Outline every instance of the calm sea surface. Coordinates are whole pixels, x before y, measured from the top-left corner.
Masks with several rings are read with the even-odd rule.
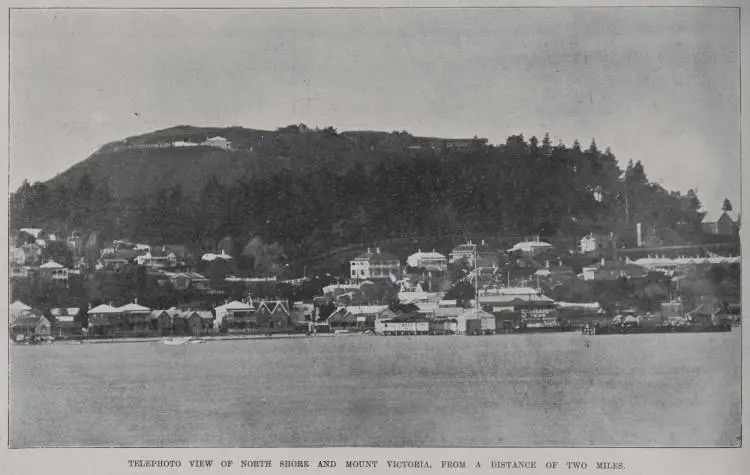
[[[503,335],[479,337],[441,336],[398,337],[348,336],[317,338],[208,342],[201,345],[168,346],[156,343],[11,346],[10,443],[12,447],[61,446],[207,446],[232,447],[313,446],[593,446],[736,446],[740,432],[741,331],[736,329],[730,333],[585,336],[574,334]]]

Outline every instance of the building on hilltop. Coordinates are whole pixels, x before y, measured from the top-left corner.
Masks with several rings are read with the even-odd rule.
[[[231,150],[233,149],[231,141],[223,137],[219,136],[215,136],[207,139],[200,145],[207,146],[217,148],[224,150]]]

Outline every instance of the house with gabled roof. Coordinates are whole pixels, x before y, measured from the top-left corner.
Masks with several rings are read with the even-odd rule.
[[[140,255],[135,257],[135,262],[140,265],[150,268],[159,269],[176,267],[177,263],[177,257],[173,252],[168,251],[163,247],[161,248],[153,248]]]
[[[257,325],[260,327],[275,328],[284,328],[290,325],[290,313],[285,301],[279,300],[274,301],[263,301],[259,302],[256,312]]]
[[[172,317],[167,310],[152,310],[150,313],[150,325],[152,329],[156,331],[159,336],[164,336],[172,334]]]
[[[132,249],[114,249],[113,248],[102,250],[101,263],[103,267],[117,269],[121,268],[128,264],[133,262],[137,254]]]
[[[11,336],[15,339],[22,335],[27,338],[34,337],[42,337],[51,335],[51,322],[40,312],[33,310],[24,310],[11,314],[10,326],[9,331]]]
[[[207,334],[211,330],[214,318],[212,312],[208,311],[189,311],[187,321],[190,335],[197,337]]]
[[[112,336],[119,327],[121,323],[120,319],[120,315],[115,307],[105,304],[101,304],[91,309],[87,312],[88,316],[88,325],[91,334],[107,335]]]
[[[407,258],[407,265],[414,268],[423,268],[428,271],[443,272],[447,271],[448,259],[443,254],[439,253],[434,250],[430,252],[424,252],[419,249],[418,251]]]
[[[68,281],[69,275],[69,270],[60,264],[52,260],[51,260],[39,266],[38,272],[41,277],[64,283]]]
[[[738,223],[731,217],[727,211],[723,211],[718,217],[714,215],[710,217],[707,215],[702,223],[702,228],[704,233],[714,235],[730,236],[736,233],[738,229]]]
[[[256,307],[249,303],[237,301],[232,301],[219,306],[214,309],[216,317],[214,324],[215,329],[220,330],[245,330],[257,327],[257,319],[255,313]]]
[[[396,278],[400,276],[401,270],[400,260],[392,254],[378,247],[376,248],[368,248],[366,252],[360,254],[350,261],[350,274],[352,279],[359,280],[378,278],[391,278],[395,281]]]
[[[233,150],[232,142],[225,138],[220,136],[215,136],[207,139],[200,145],[218,148],[224,150]]]

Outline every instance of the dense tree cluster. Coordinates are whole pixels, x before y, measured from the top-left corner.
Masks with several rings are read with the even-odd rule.
[[[571,146],[552,145],[548,136],[527,140],[521,135],[509,137],[505,144],[450,150],[429,148],[388,148],[387,154],[372,146],[370,161],[364,166],[360,160],[347,167],[334,167],[324,159],[327,150],[311,137],[308,149],[298,148],[292,151],[298,161],[310,152],[302,173],[288,168],[268,176],[211,176],[197,194],[184,193],[180,184],[169,185],[155,193],[117,199],[110,194],[108,182],[95,183],[85,174],[75,186],[24,183],[11,197],[11,226],[53,226],[100,232],[107,238],[128,238],[155,243],[187,243],[200,250],[213,250],[227,235],[238,241],[238,254],[250,260],[260,273],[273,273],[281,255],[294,262],[352,243],[367,243],[397,235],[425,236],[480,233],[579,237],[589,232],[615,232],[621,244],[635,244],[635,222],[641,222],[668,243],[677,244],[700,239],[701,204],[692,189],[685,196],[648,181],[642,163],[631,161],[623,171],[610,150],[601,151],[593,140],[585,151],[577,141]],[[339,137],[333,128],[314,133]],[[273,247],[258,247],[255,237]],[[166,184],[171,170],[163,170]]]

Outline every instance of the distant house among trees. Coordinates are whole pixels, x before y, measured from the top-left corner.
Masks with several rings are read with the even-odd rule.
[[[723,210],[721,214],[718,218],[709,220],[702,223],[702,229],[705,234],[718,235],[732,235],[738,230],[738,224],[729,214],[731,207],[727,210]]]
[[[218,148],[225,150],[231,150],[233,149],[231,141],[223,137],[218,136],[209,138],[201,143],[201,145],[206,146]]]
[[[612,233],[608,234],[598,234],[590,233],[579,240],[579,249],[582,254],[593,254],[608,249],[613,249],[615,245],[614,235]]]

